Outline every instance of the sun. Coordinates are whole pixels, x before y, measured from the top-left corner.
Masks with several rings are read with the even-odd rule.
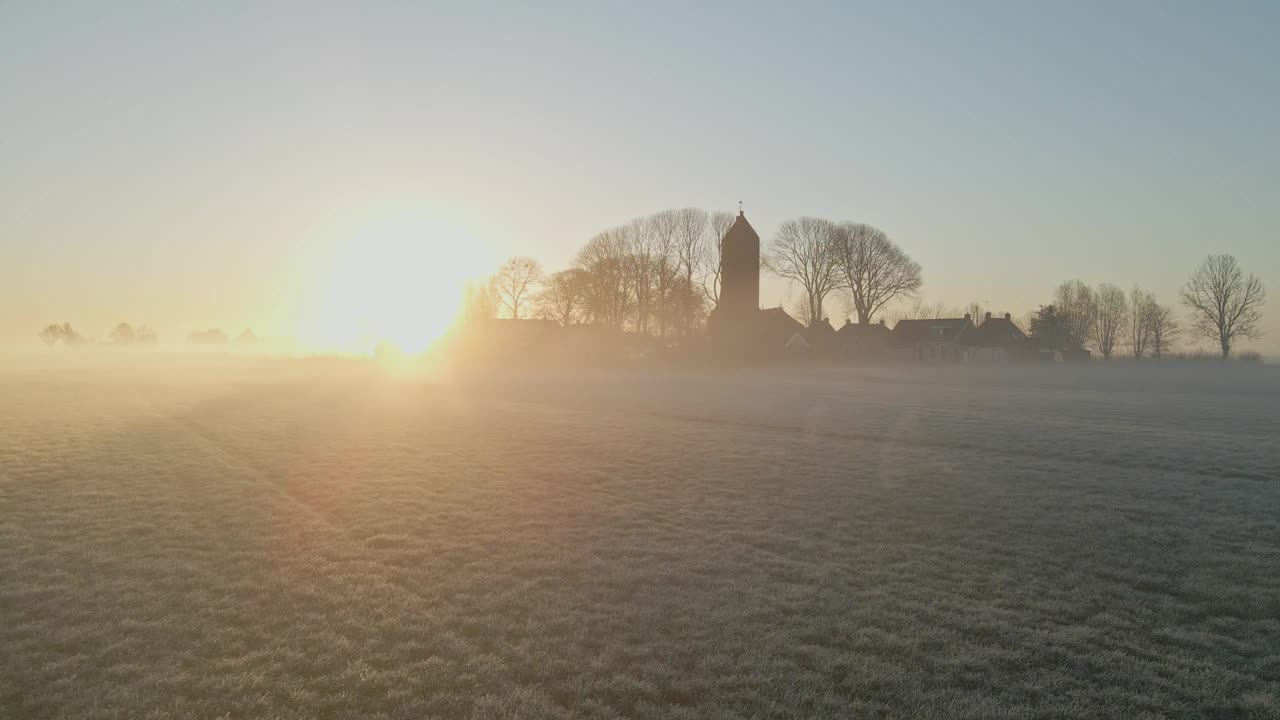
[[[321,286],[319,305],[309,331],[308,344],[327,351],[366,353],[383,343],[391,343],[406,354],[420,352],[442,336],[457,319],[466,280],[484,274],[489,265],[483,245],[463,227],[416,212],[397,212],[363,223],[340,238]]]

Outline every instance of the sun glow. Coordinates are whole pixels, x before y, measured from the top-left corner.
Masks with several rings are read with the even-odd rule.
[[[420,212],[398,212],[362,224],[340,239],[321,287],[319,307],[306,333],[307,344],[319,350],[366,353],[387,342],[403,353],[419,353],[442,336],[456,320],[460,311],[463,288],[468,278],[486,274],[491,263],[484,246],[462,227],[429,217]]]

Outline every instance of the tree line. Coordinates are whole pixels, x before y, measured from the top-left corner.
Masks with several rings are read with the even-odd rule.
[[[661,337],[686,337],[695,333],[719,300],[721,243],[735,219],[731,213],[684,208],[657,212],[596,234],[579,250],[569,268],[547,275],[532,257],[515,257],[507,260],[487,282],[472,285],[466,292],[465,314],[469,317],[546,318],[565,324],[596,323]],[[834,222],[819,218],[805,217],[785,221],[761,255],[762,269],[801,287],[805,295],[804,320],[810,323],[822,320],[825,301],[834,293],[844,293],[860,322],[869,323],[888,304],[901,296],[914,294],[922,284],[921,268],[879,229],[863,224]]]
[[[472,285],[467,291],[464,312],[469,317],[546,318],[565,324],[592,323],[668,338],[694,335],[719,297],[720,244],[734,220],[733,214],[688,207],[666,210],[637,218],[594,235],[576,254],[569,268],[548,274],[535,259],[521,256],[508,259],[487,282]]]
[[[1079,280],[1070,280],[1058,286],[1051,304],[1041,306],[1031,317],[1030,334],[1045,347],[1070,351],[1093,349],[1109,359],[1121,348],[1127,348],[1134,358],[1163,358],[1181,337],[1208,340],[1216,345],[1222,358],[1228,358],[1239,340],[1261,337],[1262,307],[1265,303],[1265,290],[1256,275],[1245,273],[1232,255],[1209,255],[1194,272],[1178,294],[1188,316],[1184,325],[1171,306],[1158,302],[1153,294],[1135,286],[1129,293],[1114,285],[1103,283],[1095,289]]]
[[[131,346],[155,346],[158,342],[158,335],[155,330],[144,324],[133,325],[127,322],[118,323],[110,332],[106,341],[98,342],[83,335],[68,322],[48,324],[37,333],[37,337],[50,348],[60,344],[67,347],[110,346],[124,347]],[[191,331],[186,339],[189,344],[218,345],[226,345],[231,341],[221,329],[213,328],[205,330]],[[250,329],[245,329],[235,340],[239,345],[257,343],[257,337]]]
[[[490,279],[467,287],[465,317],[545,318],[564,324],[591,323],[668,338],[694,335],[720,297],[720,245],[735,219],[732,214],[689,207],[659,211],[598,233],[581,248],[567,269],[547,274],[535,258],[521,256],[508,259]],[[1090,349],[1109,359],[1124,347],[1136,358],[1163,358],[1180,338],[1206,339],[1214,342],[1225,359],[1240,340],[1259,337],[1265,292],[1257,276],[1245,273],[1231,255],[1211,255],[1199,266],[1178,295],[1188,314],[1184,324],[1171,306],[1158,302],[1153,293],[1135,287],[1128,292],[1105,282],[1095,288],[1075,279],[1058,286],[1052,301],[1026,316],[1029,333],[1042,347],[1067,351]],[[883,231],[868,224],[805,216],[784,221],[761,253],[761,268],[802,291],[799,317],[807,326],[824,320],[826,303],[838,296],[859,324],[871,324],[896,302],[913,301],[896,319],[942,317],[946,312],[941,303],[927,304],[918,296],[923,284],[922,267]],[[977,322],[986,308],[976,301],[965,308]]]

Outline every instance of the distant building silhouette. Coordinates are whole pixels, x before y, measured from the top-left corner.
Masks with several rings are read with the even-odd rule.
[[[837,338],[838,357],[843,360],[852,361],[874,360],[883,357],[891,341],[891,333],[884,320],[873,324],[854,323],[846,317],[844,325],[836,332]]]
[[[895,325],[891,335],[893,342],[899,349],[899,355],[906,359],[935,362],[957,361],[961,359],[960,339],[962,335],[974,328],[971,315],[967,314],[962,318],[916,319],[901,320]]]
[[[760,307],[760,238],[745,217],[744,211],[740,210],[739,214],[723,239],[721,247],[721,289],[717,309],[723,315],[751,322]]]
[[[759,302],[760,266],[760,238],[745,217],[742,209],[720,243],[721,286],[717,304],[707,320],[708,333],[717,350],[730,355],[757,355],[762,350],[774,349],[770,333],[762,333]],[[784,344],[790,339],[789,335],[780,342]]]
[[[781,357],[785,353],[797,353],[794,337],[807,353],[808,343],[803,334],[804,327],[779,308],[763,311],[759,307],[760,289],[760,238],[745,217],[745,213],[740,209],[739,214],[721,241],[720,248],[721,287],[717,304],[707,320],[708,334],[713,346],[726,360],[755,360]]]
[[[1038,359],[1039,354],[1025,333],[1013,322],[1010,313],[994,318],[988,311],[982,324],[967,332],[961,338],[961,359],[966,362],[1002,362]]]

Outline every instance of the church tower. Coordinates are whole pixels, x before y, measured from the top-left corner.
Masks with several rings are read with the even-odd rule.
[[[740,209],[739,215],[724,237],[721,246],[721,287],[717,308],[718,313],[736,318],[753,319],[759,310],[760,256],[760,238],[746,219],[744,212]]]
[[[759,321],[760,275],[760,238],[746,219],[741,208],[738,215],[720,243],[720,291],[717,302],[708,319],[708,332],[719,347],[730,352],[742,350],[749,344]]]

